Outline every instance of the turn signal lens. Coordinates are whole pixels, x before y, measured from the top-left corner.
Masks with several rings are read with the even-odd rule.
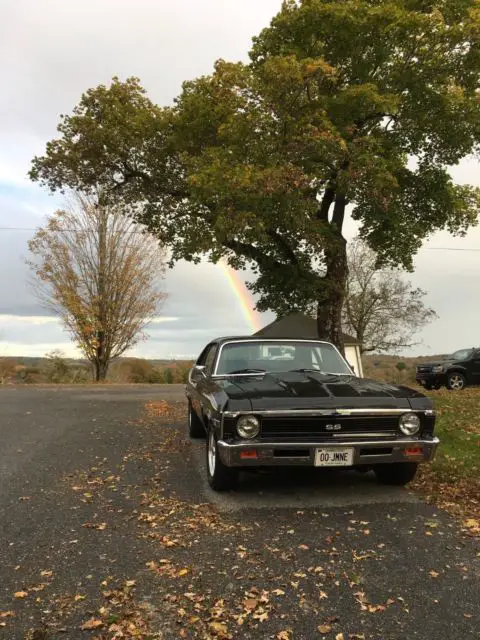
[[[240,458],[243,459],[257,459],[257,451],[255,450],[245,450],[247,451],[242,451],[240,454]]]
[[[405,455],[408,457],[415,457],[422,456],[423,454],[423,449],[422,447],[419,447],[415,448],[409,448],[405,449]]]

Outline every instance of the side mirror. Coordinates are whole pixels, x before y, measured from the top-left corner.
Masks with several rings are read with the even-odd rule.
[[[205,375],[206,366],[204,365],[194,365],[193,372],[198,374]]]

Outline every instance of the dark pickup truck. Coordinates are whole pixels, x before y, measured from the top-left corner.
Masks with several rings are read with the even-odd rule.
[[[435,389],[445,386],[451,390],[462,390],[468,385],[480,385],[480,348],[460,349],[442,361],[422,363],[416,367],[416,381],[428,390]]]

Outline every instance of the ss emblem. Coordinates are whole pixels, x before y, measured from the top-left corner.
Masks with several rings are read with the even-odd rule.
[[[341,424],[327,424],[326,426],[326,430],[329,431],[340,431],[342,428]]]

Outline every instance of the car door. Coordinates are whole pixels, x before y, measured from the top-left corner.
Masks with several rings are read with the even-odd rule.
[[[471,366],[471,380],[472,384],[480,385],[480,350],[475,350],[475,351],[472,357]]]
[[[192,406],[200,419],[202,419],[202,408],[205,403],[204,398],[205,390],[209,376],[211,375],[217,349],[217,343],[210,343],[204,350],[196,362],[196,366],[205,367],[201,370],[198,370],[194,367],[191,372],[190,379],[192,389],[191,398]]]

